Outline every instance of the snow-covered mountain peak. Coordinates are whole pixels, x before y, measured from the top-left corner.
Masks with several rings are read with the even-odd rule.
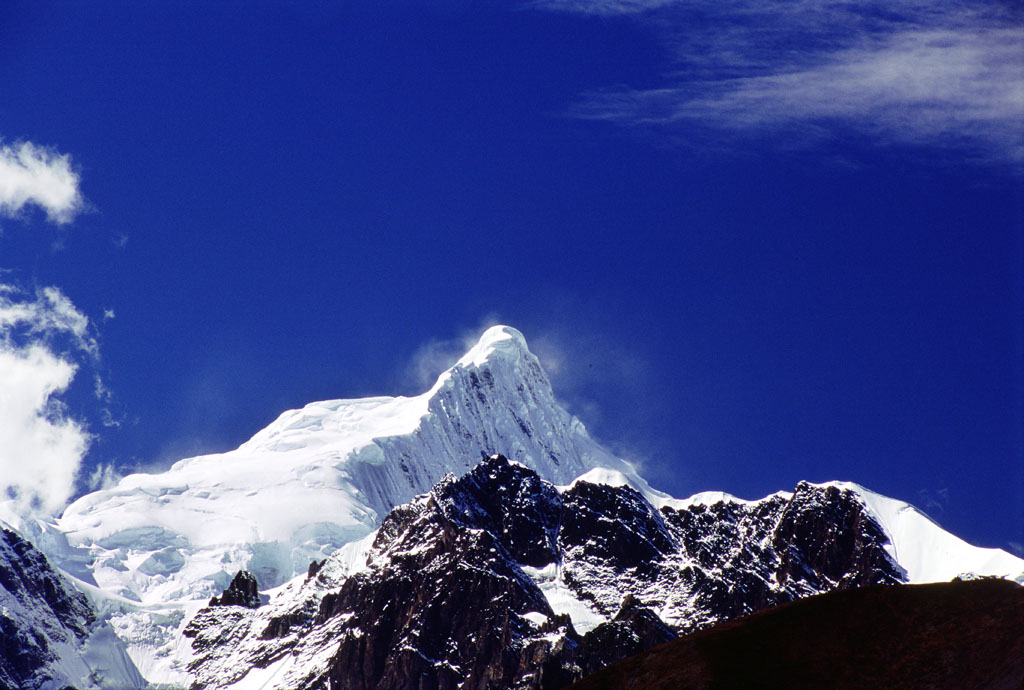
[[[448,387],[479,388],[481,380],[492,389],[500,385],[522,387],[520,376],[529,370],[530,375],[525,380],[534,395],[543,399],[545,403],[555,403],[550,384],[538,360],[530,351],[522,333],[512,327],[499,325],[487,329],[475,344],[449,369],[441,373],[432,387],[423,394],[410,397],[381,396],[357,399],[343,399],[312,402],[301,408],[287,411],[237,449],[248,452],[282,452],[343,444],[355,447],[371,443],[376,438],[404,434],[430,412],[430,402]],[[205,458],[191,458],[178,464],[201,462]]]
[[[88,495],[71,504],[60,521],[73,545],[119,550],[125,540],[137,544],[144,533],[146,545],[168,552],[162,564],[148,561],[140,576],[117,575],[119,590],[145,601],[157,575],[170,581],[182,579],[194,547],[226,549],[224,565],[216,558],[199,574],[204,596],[222,586],[223,573],[237,566],[255,570],[264,586],[274,586],[341,545],[371,531],[391,507],[425,491],[447,471],[465,472],[481,454],[501,453],[534,468],[545,477],[562,484],[595,466],[613,467],[641,481],[633,469],[591,440],[582,424],[557,404],[548,378],[520,332],[504,325],[489,328],[475,345],[426,392],[414,397],[381,397],[320,401],[286,412],[234,451],[181,460],[164,473],[130,475],[113,488]],[[242,544],[272,544],[256,554]]]
[[[841,484],[826,492],[808,485],[758,501],[744,501],[716,491],[679,501],[650,488],[631,465],[601,447],[557,401],[546,373],[517,330],[499,325],[486,331],[477,343],[420,396],[325,400],[286,412],[234,451],[182,460],[163,473],[131,475],[112,488],[84,496],[69,507],[57,523],[32,533],[64,569],[87,584],[140,670],[152,682],[188,685],[194,650],[182,633],[195,613],[226,588],[241,569],[254,574],[262,591],[283,586],[292,592],[315,587],[309,574],[320,569],[316,582],[338,581],[383,558],[372,535],[395,505],[410,504],[417,510],[437,507],[449,519],[476,518],[473,498],[515,498],[499,512],[517,515],[521,500],[541,501],[556,524],[575,540],[579,573],[546,558],[558,544],[531,531],[514,545],[556,613],[568,612],[582,633],[596,615],[584,598],[568,594],[562,576],[608,575],[603,566],[610,536],[638,535],[639,546],[624,547],[621,554],[633,564],[638,553],[667,554],[672,528],[696,536],[684,545],[687,560],[707,556],[700,568],[716,573],[723,568],[722,551],[709,548],[713,540],[741,561],[748,558],[739,533],[718,523],[748,520],[762,531],[763,551],[779,561],[784,577],[799,583],[807,573],[781,546],[791,538],[812,542],[832,535],[827,520],[834,518],[868,541],[866,568],[880,567],[895,579],[948,578],[941,565],[984,573],[1020,566],[994,553],[995,566],[951,536],[932,535],[933,523],[905,505]],[[506,457],[472,482],[460,481],[484,455]],[[601,615],[618,615],[620,592],[602,598]],[[862,531],[865,505],[879,523]],[[777,588],[768,577],[759,591],[767,599]],[[498,485],[518,476],[521,493]],[[700,577],[679,568],[666,570],[684,579]],[[941,559],[929,561],[928,549],[945,549]],[[897,575],[885,566],[891,559],[906,571]],[[630,525],[616,526],[624,514],[632,515]],[[839,581],[847,575],[829,570],[825,575]],[[722,616],[733,610],[726,596]]]
[[[483,366],[491,359],[500,357],[506,359],[516,360],[530,358],[535,359],[529,349],[525,338],[521,332],[510,326],[498,325],[489,328],[482,334],[478,342],[457,361],[456,366]]]
[[[264,589],[280,585],[345,544],[371,533],[391,508],[429,490],[447,472],[463,475],[484,455],[501,454],[536,471],[544,479],[563,486],[594,467],[607,467],[627,475],[634,485],[648,488],[632,467],[592,441],[583,424],[558,404],[545,371],[518,330],[496,325],[421,396],[319,401],[284,413],[234,451],[181,460],[164,473],[130,475],[114,487],[87,495],[70,505],[58,522],[74,552],[66,561],[89,570],[98,587],[140,608],[113,621],[130,630],[126,638],[139,640],[132,649],[141,669],[152,680],[178,682],[186,678],[169,666],[176,659],[174,626],[182,626],[182,615],[223,590],[238,570],[250,570]]]

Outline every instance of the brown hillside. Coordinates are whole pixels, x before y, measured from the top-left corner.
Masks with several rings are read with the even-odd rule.
[[[829,593],[780,606],[663,644],[599,671],[571,686],[572,690],[795,689],[803,688],[860,689],[1024,690],[1024,587],[1000,579],[935,584],[870,587]]]

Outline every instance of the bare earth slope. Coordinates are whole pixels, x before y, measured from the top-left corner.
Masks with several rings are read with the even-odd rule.
[[[987,579],[923,585],[879,586],[833,592],[790,603],[674,640],[596,672],[572,686],[572,690],[686,690],[744,688],[835,688],[887,688],[891,690],[935,688],[1007,690],[1024,688],[1024,588],[1008,581]]]

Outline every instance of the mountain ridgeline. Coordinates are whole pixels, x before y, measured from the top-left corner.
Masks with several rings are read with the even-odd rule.
[[[561,688],[617,660],[676,638],[811,595],[902,583],[946,582],[964,573],[1024,581],[1024,561],[999,550],[975,548],[943,530],[912,506],[849,483],[807,484],[751,502],[713,491],[678,500],[651,488],[631,465],[594,442],[582,423],[559,405],[540,363],[517,330],[497,325],[420,396],[322,401],[286,412],[235,451],[181,460],[163,473],[132,475],[74,502],[56,522],[24,521],[23,530],[59,569],[42,601],[24,577],[3,576],[1,595],[27,612],[2,618],[8,660],[37,647],[31,662],[0,677],[25,690],[139,687],[224,689],[483,690]],[[44,572],[29,548],[7,541],[8,572]],[[89,660],[84,666],[65,663],[67,656]]]
[[[634,487],[580,481],[560,490],[525,466],[494,455],[460,478],[448,475],[427,494],[389,512],[372,541],[329,557],[316,573],[280,593],[268,606],[255,609],[209,607],[197,613],[185,631],[197,653],[190,666],[197,688],[230,688],[254,671],[276,679],[270,687],[311,690],[315,688],[481,690],[503,688],[556,689],[620,659],[689,632],[813,594],[905,581],[905,572],[886,550],[887,537],[854,490],[801,483],[792,494],[772,496],[757,502],[732,502],[656,508]]]

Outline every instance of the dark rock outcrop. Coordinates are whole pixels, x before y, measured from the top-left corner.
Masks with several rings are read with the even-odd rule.
[[[258,608],[261,603],[257,581],[254,575],[245,570],[240,570],[220,597],[212,597],[208,606],[240,606],[248,608]]]
[[[387,688],[435,688],[439,690],[509,688],[543,664],[551,654],[549,646],[533,644],[536,631],[526,614],[533,612],[552,622],[556,618],[541,590],[518,567],[519,559],[540,564],[554,558],[554,536],[559,512],[557,492],[524,466],[484,462],[461,481],[450,477],[441,482],[426,501],[392,511],[383,523],[369,558],[379,564],[348,579],[337,593],[324,596],[317,621],[348,615],[349,629],[360,633],[343,635],[328,672],[330,686],[364,690]],[[557,620],[551,631],[577,637],[565,617]]]
[[[641,605],[633,594],[627,594],[619,611],[611,621],[601,624],[584,636],[579,645],[564,652],[560,657],[562,668],[571,670],[574,677],[590,674],[615,662],[676,638],[676,634],[651,610]],[[549,687],[564,687],[565,683]]]
[[[5,605],[0,608],[0,687],[9,688],[35,687],[48,680],[47,666],[55,661],[58,644],[86,640],[90,627],[95,621],[95,614],[84,594],[68,587],[42,554],[27,541],[11,530],[0,528],[0,587],[4,590],[3,599],[9,598],[35,615],[44,626],[36,624],[15,612],[14,607]]]
[[[814,590],[850,588],[885,582],[899,582],[902,578],[901,570],[886,554],[883,547],[887,540],[880,527],[870,519],[855,496],[834,486],[817,487],[802,481],[783,511],[772,536],[772,546],[780,559],[776,576],[779,583],[799,582]]]

